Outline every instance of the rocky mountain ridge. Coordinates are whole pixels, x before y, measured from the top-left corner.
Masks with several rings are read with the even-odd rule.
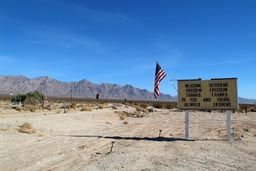
[[[108,83],[96,84],[84,79],[77,82],[64,82],[56,80],[47,76],[35,78],[31,79],[21,75],[19,76],[0,76],[0,94],[20,94],[29,92],[38,90],[36,91],[42,92],[48,96],[65,97],[70,97],[72,93],[72,97],[87,98],[95,98],[96,94],[100,94],[100,98],[124,99],[124,98],[128,99],[145,100],[154,100],[154,94],[145,89],[136,88],[130,85],[121,86],[117,84],[110,84]],[[175,101],[175,98],[169,95],[164,94],[160,94],[159,100],[164,100]]]
[[[145,89],[141,89],[133,87],[133,86],[128,84],[124,86],[121,86],[117,84],[101,83],[103,84],[96,84],[84,79],[77,82],[65,82],[54,79],[47,76],[35,78],[31,79],[21,75],[16,76],[12,76],[8,75],[9,76],[0,76],[0,94],[21,94],[26,93],[37,90],[37,91],[45,93],[47,96],[66,97],[70,97],[72,93],[72,97],[85,98],[95,98],[96,94],[100,94],[100,98],[121,99],[127,98],[125,99],[148,100],[155,100],[153,93]],[[177,101],[177,96],[172,96],[165,94],[160,94],[159,100]],[[238,101],[241,105],[242,103],[246,104],[256,104],[256,99],[251,99],[239,97]]]

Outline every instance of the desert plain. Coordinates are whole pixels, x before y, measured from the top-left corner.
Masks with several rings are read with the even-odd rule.
[[[226,112],[214,111],[209,112],[201,111],[190,111],[190,134],[189,139],[185,139],[185,111],[174,109],[157,108],[146,106],[153,111],[149,112],[139,111],[137,106],[118,103],[105,103],[104,105],[91,107],[90,110],[83,110],[83,105],[68,109],[65,113],[62,104],[53,104],[53,109],[43,109],[32,111],[11,109],[7,104],[1,101],[0,108],[0,171],[30,171],[41,170],[48,171],[52,170],[83,171],[100,171],[104,170],[109,171],[164,171],[177,170],[181,171],[186,170],[217,170],[224,171],[247,170],[256,171],[256,112],[250,112],[244,113],[236,111],[232,116],[232,140],[228,143],[226,131]],[[28,124],[31,131],[22,131],[25,122]]]

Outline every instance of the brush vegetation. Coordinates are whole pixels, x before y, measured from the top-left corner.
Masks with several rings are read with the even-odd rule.
[[[36,129],[33,127],[31,123],[26,122],[17,130],[22,133],[32,134],[36,133]]]
[[[92,110],[92,108],[90,107],[84,107],[80,110],[83,111],[87,111],[91,112]]]
[[[33,105],[40,103],[41,103],[43,97],[42,94],[37,91],[33,91],[35,92],[30,92],[26,94],[22,94],[21,96],[21,94],[14,96],[11,98],[11,102],[20,102],[24,104],[35,104]]]

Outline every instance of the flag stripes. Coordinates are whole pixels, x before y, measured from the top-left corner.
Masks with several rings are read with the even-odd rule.
[[[158,99],[156,98],[160,95],[159,86],[159,85],[161,81],[166,75],[165,71],[164,71],[158,63],[156,63],[155,77],[154,90],[154,95],[156,99]]]

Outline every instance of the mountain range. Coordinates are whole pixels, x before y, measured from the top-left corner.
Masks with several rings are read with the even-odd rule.
[[[85,79],[77,82],[64,82],[51,78],[47,76],[35,78],[31,79],[24,76],[0,76],[0,94],[22,94],[33,91],[38,91],[43,93],[48,96],[63,97],[71,97],[84,98],[95,98],[98,93],[100,98],[111,99],[124,99],[149,100],[154,100],[154,94],[145,89],[136,88],[130,85],[121,86],[117,84],[111,84],[107,83],[97,84],[91,82]],[[165,100],[174,101],[177,99],[169,95],[164,94],[160,94],[159,100]]]
[[[127,85],[121,86],[117,84],[111,84],[107,83],[97,84],[91,82],[85,79],[77,82],[64,82],[51,78],[47,76],[35,78],[31,79],[21,75],[17,76],[11,76],[0,76],[0,94],[22,94],[27,93],[33,91],[38,91],[43,93],[48,96],[63,97],[70,97],[85,98],[95,98],[98,93],[100,98],[111,99],[120,99],[143,100],[155,100],[153,92],[143,89],[136,88],[131,85]],[[171,101],[177,101],[177,96],[173,96],[165,94],[160,94],[158,100]],[[256,99],[251,99],[238,97],[238,101],[241,105],[242,103],[249,104],[256,104]]]

